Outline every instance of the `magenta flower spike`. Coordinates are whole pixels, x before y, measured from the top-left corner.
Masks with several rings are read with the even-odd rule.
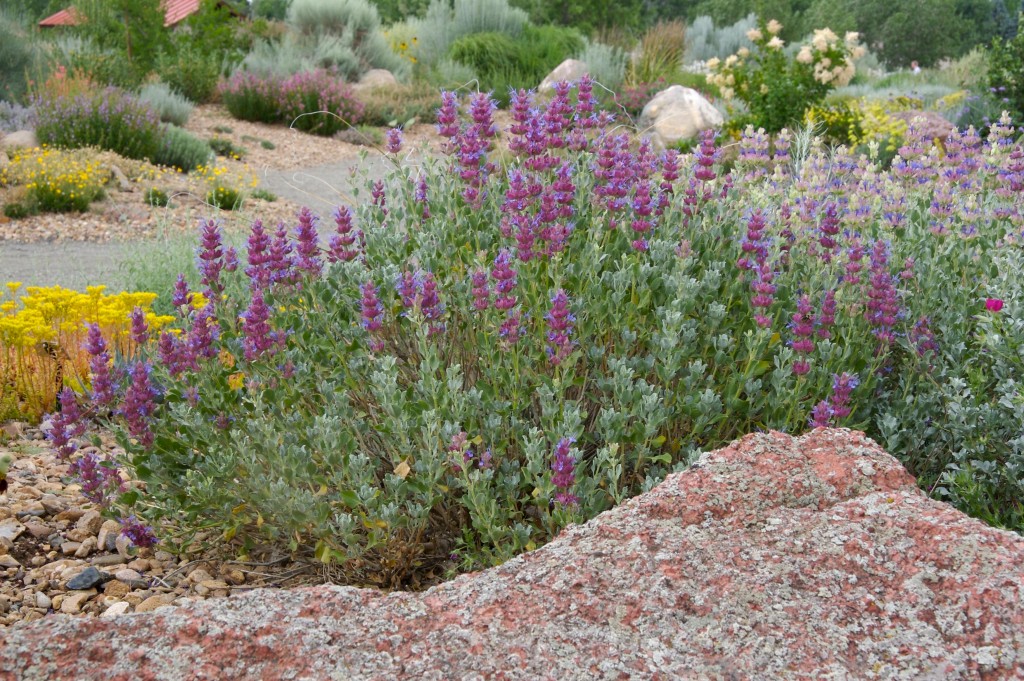
[[[556,490],[554,501],[564,506],[578,504],[578,498],[570,492],[575,483],[575,462],[570,450],[575,439],[562,437],[554,449],[554,460],[551,466],[553,472],[552,482]]]

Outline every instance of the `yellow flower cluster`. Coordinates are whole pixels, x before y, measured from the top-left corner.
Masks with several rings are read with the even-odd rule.
[[[887,102],[864,98],[857,100],[849,100],[826,106],[815,106],[808,110],[805,116],[806,121],[823,128],[825,137],[833,143],[843,144],[853,147],[862,144],[874,144],[883,145],[887,152],[895,152],[902,144],[907,128],[906,122],[890,115],[892,111],[900,109],[907,104],[900,102]]]
[[[385,36],[389,41],[392,51],[404,60],[408,61],[412,64],[416,64],[418,60],[415,53],[420,42],[416,36],[408,37],[397,35],[395,30],[385,32]]]
[[[21,295],[21,282],[9,282],[0,297],[0,418],[37,419],[54,408],[57,393],[63,384],[82,389],[88,375],[88,356],[82,347],[87,337],[87,324],[98,323],[114,354],[124,358],[133,357],[138,349],[130,336],[130,315],[136,306],[144,309],[150,330],[154,332],[174,321],[174,317],[155,315],[150,308],[157,294],[145,292],[105,294],[105,286],[91,286],[83,293],[59,287],[26,287]]]
[[[246,163],[241,169],[233,169],[224,165],[198,166],[191,175],[199,184],[196,192],[205,197],[207,202],[221,208],[231,209],[241,202],[244,192],[257,187],[259,182],[258,177]]]
[[[48,212],[85,211],[91,202],[101,197],[104,186],[110,178],[110,171],[103,164],[87,155],[43,147],[18,152],[10,161],[9,165],[0,170],[0,186],[24,185],[27,200],[37,209]]]

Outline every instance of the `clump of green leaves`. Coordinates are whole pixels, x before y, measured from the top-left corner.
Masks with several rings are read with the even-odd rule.
[[[155,187],[150,187],[144,194],[144,200],[148,205],[156,207],[166,207],[169,202],[169,196],[162,190]]]

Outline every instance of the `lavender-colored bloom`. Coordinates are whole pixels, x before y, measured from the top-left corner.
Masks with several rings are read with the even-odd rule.
[[[265,289],[270,283],[270,272],[266,265],[269,259],[269,252],[271,244],[271,238],[264,228],[261,220],[257,219],[253,222],[247,244],[247,260],[249,265],[244,271],[250,280],[250,288],[255,289]]]
[[[211,358],[217,354],[215,343],[220,334],[220,326],[214,314],[213,304],[209,304],[197,313],[184,345],[191,357],[196,358],[200,357]]]
[[[183,391],[183,396],[190,405],[194,407],[198,405],[200,401],[200,396],[198,388],[194,386],[190,386]]]
[[[95,452],[90,451],[74,461],[69,468],[69,473],[80,481],[82,488],[82,493],[92,502],[101,506],[107,506],[113,498],[124,491],[124,484],[120,477],[116,462],[110,459],[101,459]]]
[[[442,105],[437,111],[437,115],[438,125],[437,126],[438,134],[449,139],[454,138],[458,133],[458,101],[455,92],[442,91],[441,95],[442,99]]]
[[[798,376],[807,374],[810,370],[809,355],[814,351],[814,339],[813,308],[809,298],[806,294],[799,297],[797,305],[797,311],[792,317],[794,338],[792,342],[792,347],[797,356],[792,368],[793,373]]]
[[[137,362],[129,372],[130,380],[120,412],[124,418],[130,435],[137,440],[146,450],[152,445],[153,435],[150,425],[151,419],[155,410],[157,393],[150,380],[151,368],[147,363]]]
[[[166,331],[161,333],[158,343],[158,353],[161,361],[172,376],[176,376],[186,371],[194,371],[198,369],[195,356],[188,349],[186,343],[172,333]]]
[[[232,246],[225,251],[224,260],[224,271],[231,273],[236,271],[239,265],[239,260],[236,248]]]
[[[120,519],[122,527],[121,534],[130,540],[133,545],[142,548],[152,547],[158,543],[152,527],[145,525],[141,522],[133,515]]]
[[[251,303],[247,309],[242,315],[242,327],[244,354],[246,361],[253,361],[272,349],[276,340],[268,323],[270,316],[270,310],[265,301],[262,291],[258,290],[253,292]]]
[[[187,283],[183,274],[179,274],[175,284],[172,299],[172,305],[178,309],[179,313],[182,312],[182,308],[189,306],[192,300],[192,296]]]
[[[571,353],[574,343],[571,338],[576,318],[569,310],[569,299],[564,289],[559,289],[551,298],[552,307],[545,317],[549,328],[547,353],[551,364],[556,367]]]
[[[356,258],[359,254],[358,248],[352,248],[357,239],[357,232],[353,231],[351,211],[345,206],[339,206],[334,213],[334,218],[336,225],[336,234],[332,236],[329,245],[328,258],[330,262],[347,262]]]
[[[488,285],[488,277],[487,272],[484,268],[479,268],[472,274],[471,279],[473,302],[474,310],[481,311],[488,309],[490,302],[490,293]]]
[[[422,217],[424,220],[429,219],[431,215],[428,200],[428,186],[425,174],[420,174],[416,183],[414,197],[415,202],[422,205]]]
[[[774,279],[774,273],[766,262],[762,262],[757,269],[758,278],[751,283],[751,288],[754,292],[751,303],[755,310],[755,321],[760,328],[767,328],[771,326],[772,318],[765,313],[773,305],[776,287],[773,283]]]
[[[149,340],[148,324],[146,320],[145,313],[141,307],[136,306],[130,314],[131,323],[130,328],[130,336],[133,342],[143,347]]]
[[[385,185],[383,180],[377,180],[372,183],[371,188],[371,196],[373,205],[380,209],[382,215],[387,216],[389,212],[386,202],[385,191]]]
[[[415,306],[417,298],[422,288],[422,273],[405,270],[398,278],[396,285],[396,289],[400,297],[403,307],[407,309],[411,309]]]
[[[811,428],[828,427],[831,425],[832,412],[831,408],[826,400],[821,400],[813,409],[809,421]]]
[[[836,310],[835,290],[830,290],[825,295],[822,304],[820,312],[816,320],[816,336],[820,339],[827,339],[831,337],[831,327],[835,324]]]
[[[570,492],[575,482],[575,461],[571,453],[571,449],[574,439],[564,437],[559,440],[554,451],[554,460],[551,466],[553,472],[552,483],[556,489],[555,501],[564,506],[578,504],[578,498]]]
[[[318,218],[311,213],[308,208],[304,207],[299,211],[298,224],[295,231],[296,241],[295,250],[297,257],[295,261],[295,268],[307,272],[318,277],[322,271],[322,265],[320,257],[316,224]]]
[[[445,324],[439,321],[444,313],[444,307],[440,300],[435,279],[431,272],[427,272],[423,278],[422,291],[419,303],[421,312],[424,318],[429,324],[429,336],[445,331]]]
[[[370,280],[360,286],[361,294],[362,294],[360,303],[361,309],[362,325],[371,335],[382,328],[383,309],[379,300],[376,286]]]
[[[223,289],[220,279],[220,273],[224,265],[223,259],[224,253],[222,246],[222,238],[220,224],[215,220],[211,219],[202,223],[200,230],[200,246],[197,253],[198,265],[202,283],[212,293],[214,298],[220,294]]]
[[[883,240],[876,240],[871,252],[871,277],[868,286],[864,317],[871,323],[873,332],[879,342],[879,351],[894,340],[893,330],[899,313],[899,300],[893,277],[888,270],[888,248]]]
[[[89,324],[88,329],[88,335],[84,348],[90,356],[89,364],[91,377],[92,395],[93,402],[100,407],[109,405],[115,399],[115,380],[111,367],[111,357],[107,349],[106,342],[97,324]]]
[[[697,165],[694,177],[697,181],[704,183],[709,182],[715,179],[717,175],[713,167],[717,159],[718,155],[715,145],[715,138],[716,134],[714,130],[709,129],[700,133],[700,142],[695,154]]]
[[[505,319],[499,329],[499,336],[507,346],[515,345],[522,336],[524,332],[522,314],[517,310],[509,310]]]
[[[925,356],[928,352],[938,353],[938,345],[933,332],[930,327],[930,319],[926,317],[921,317],[915,324],[910,334],[909,338],[910,342],[914,345],[919,356]]]
[[[843,419],[850,415],[852,411],[849,405],[849,402],[852,391],[859,385],[859,379],[854,375],[844,372],[841,374],[833,376],[833,393],[830,399],[830,405],[834,422],[838,425]]]
[[[512,257],[508,249],[502,248],[495,258],[491,274],[496,283],[495,288],[496,297],[494,304],[497,310],[507,310],[513,307],[517,302],[517,297],[512,294],[517,284],[517,272],[511,268]]]
[[[294,272],[295,258],[293,254],[293,246],[288,237],[288,231],[284,224],[279,224],[274,236],[266,262],[266,266],[269,271],[269,281],[273,284],[288,284],[294,282],[296,273]]]
[[[401,128],[391,128],[386,131],[385,135],[386,143],[385,147],[387,152],[393,154],[398,154],[401,150],[403,142],[403,134]]]
[[[76,394],[70,388],[64,387],[58,395],[61,411],[51,416],[51,428],[46,432],[46,436],[55,452],[62,461],[69,461],[79,447],[73,440],[84,434],[86,425],[78,405]]]

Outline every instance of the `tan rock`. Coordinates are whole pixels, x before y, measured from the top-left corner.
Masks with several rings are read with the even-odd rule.
[[[48,610],[52,605],[52,599],[46,594],[40,591],[35,593],[34,600],[36,607],[40,608],[44,610]]]
[[[149,612],[165,606],[170,606],[175,599],[174,594],[157,594],[146,599],[140,603],[135,607],[135,611],[140,613]]]
[[[113,580],[104,584],[104,594],[112,596],[120,599],[125,597],[131,590],[130,586],[124,582],[119,580]]]
[[[566,59],[561,63],[544,78],[537,88],[538,93],[543,93],[549,90],[553,90],[556,83],[564,81],[569,82],[576,81],[589,71],[587,64],[581,61],[574,59]]]
[[[102,515],[97,511],[93,510],[87,512],[79,518],[76,524],[76,529],[86,530],[91,536],[96,536],[104,523]]]
[[[638,122],[638,126],[642,133],[650,136],[655,145],[663,148],[683,140],[691,139],[704,130],[721,126],[724,121],[722,114],[696,90],[678,85],[673,85],[655,95],[644,107]]]
[[[57,521],[66,521],[77,522],[87,512],[79,508],[71,508],[59,512],[53,519]]]
[[[64,555],[74,555],[82,545],[80,542],[70,541],[66,541],[61,545],[60,549]]]
[[[115,617],[126,613],[130,610],[131,606],[128,602],[121,601],[111,605],[101,613],[100,617]]]
[[[116,551],[116,540],[121,530],[120,524],[115,520],[106,520],[101,526],[97,538],[97,545],[100,551]]]
[[[67,594],[60,604],[60,612],[66,614],[78,614],[81,610],[83,605],[93,596],[97,593],[95,589],[91,589],[87,591],[77,592],[71,594]]]
[[[79,548],[75,553],[75,557],[82,558],[88,557],[91,553],[95,551],[97,541],[95,537],[89,537],[84,540]]]

